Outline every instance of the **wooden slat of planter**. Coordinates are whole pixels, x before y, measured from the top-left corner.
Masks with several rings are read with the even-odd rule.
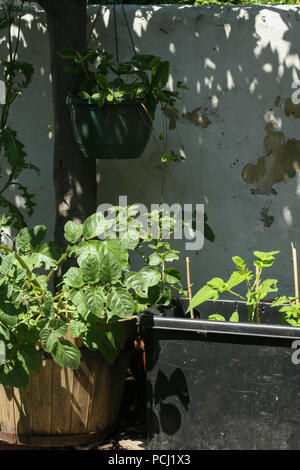
[[[31,372],[32,389],[32,393],[34,397],[34,402],[32,402],[32,430],[34,434],[47,434],[51,433],[51,418],[52,396],[52,374],[53,360],[44,360],[42,368],[38,371]]]
[[[16,434],[31,434],[32,430],[32,378],[30,373],[29,383],[25,390],[16,388],[13,389],[14,399],[14,415],[16,430]]]
[[[116,422],[121,404],[125,382],[127,367],[129,361],[130,351],[124,351],[119,356],[116,361],[116,365],[113,369],[113,386],[111,392],[111,402],[115,405],[109,407],[107,420],[112,423]]]
[[[52,402],[52,421],[51,430],[52,434],[69,434],[71,427],[71,414],[72,400],[73,378],[73,371],[69,369],[60,366],[53,361],[53,379]]]
[[[93,359],[96,361],[95,368],[96,372],[95,377],[95,381],[94,392],[91,398],[91,402],[90,406],[88,424],[88,432],[91,432],[95,430],[102,430],[109,426],[105,421],[102,421],[103,408],[104,408],[103,404],[105,403],[105,407],[109,406],[106,400],[109,395],[110,389],[110,367],[108,363],[100,356]],[[95,390],[97,392],[95,395]]]
[[[95,377],[94,368],[95,362],[94,358],[86,358],[85,361],[81,361],[80,367],[78,371],[74,371],[72,404],[71,415],[71,433],[82,433],[87,432],[88,421],[91,393]]]
[[[0,385],[0,411],[1,431],[6,432],[15,432],[14,406],[13,390],[8,388],[3,387],[3,385]]]

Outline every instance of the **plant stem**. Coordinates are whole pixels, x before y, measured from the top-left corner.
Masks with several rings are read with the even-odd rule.
[[[48,283],[54,273],[54,269],[52,269],[48,275],[45,281],[47,283]],[[59,266],[60,263],[66,258],[67,254],[68,253],[64,253],[61,257],[57,262],[57,266]]]
[[[8,247],[4,246],[5,245],[0,245],[0,250],[2,250],[6,251],[10,253],[14,253],[15,256],[18,261],[23,268],[25,269],[30,280],[34,285],[40,289],[42,289],[37,279],[32,279],[33,274],[32,272],[20,255],[13,250]]]

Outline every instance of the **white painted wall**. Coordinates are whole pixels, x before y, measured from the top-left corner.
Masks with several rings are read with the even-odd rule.
[[[186,162],[172,164],[167,179],[167,203],[205,203],[210,224],[216,235],[215,243],[205,242],[204,248],[197,252],[183,253],[181,268],[185,271],[185,255],[190,256],[193,291],[212,276],[229,276],[232,269],[231,256],[238,255],[252,262],[252,250],[281,250],[270,276],[279,278],[282,293],[293,295],[292,264],[290,242],[294,241],[300,254],[300,172],[292,178],[292,165],[300,163],[300,120],[291,114],[288,101],[293,91],[292,82],[299,78],[300,6],[257,6],[241,7],[219,6],[142,7],[126,6],[128,22],[133,29],[132,35],[138,52],[158,55],[171,62],[172,81],[183,80],[190,89],[183,91],[179,105],[180,117],[177,126],[186,155]],[[48,46],[41,13],[36,13],[36,19],[29,15],[24,30],[24,59],[34,64],[36,72],[34,81],[16,107],[12,119],[26,145],[31,160],[41,168],[41,178],[26,179],[32,190],[38,193],[38,205],[32,223],[48,223],[52,232],[54,221],[54,199],[52,177],[52,152],[53,140],[47,129],[52,120]],[[119,195],[127,195],[129,203],[140,202],[148,205],[160,201],[160,182],[159,155],[152,139],[141,159],[126,161],[99,161],[99,202],[117,203]],[[114,25],[112,8],[102,6],[102,14],[97,23],[94,44],[98,42],[109,51],[114,52]],[[133,54],[121,8],[117,7],[120,59],[127,59]],[[269,153],[268,157],[261,160],[257,171],[249,167],[255,174],[257,185],[245,183],[241,173],[248,164],[254,165]],[[177,132],[171,131],[169,135],[170,148],[178,149]],[[160,119],[155,123],[159,130]],[[91,13],[96,11],[96,7],[91,7]],[[248,181],[252,181],[248,171]]]

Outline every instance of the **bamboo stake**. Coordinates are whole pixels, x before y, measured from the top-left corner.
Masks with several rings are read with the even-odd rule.
[[[296,303],[299,303],[299,289],[298,276],[297,257],[297,253],[296,249],[293,244],[293,242],[291,242],[292,252],[293,262],[294,280],[295,295],[296,299]]]
[[[189,297],[189,301],[191,304],[192,296],[191,286],[190,279],[190,266],[189,257],[186,257],[186,261],[187,279],[187,284]],[[194,319],[194,316],[193,309],[190,309],[190,315],[191,319]]]
[[[256,317],[257,323],[259,323],[261,322],[260,307],[260,303],[258,303],[256,311]],[[256,265],[256,277],[257,279],[256,284],[256,288],[255,286],[256,292],[259,288],[260,282],[258,278],[259,274],[259,269]]]

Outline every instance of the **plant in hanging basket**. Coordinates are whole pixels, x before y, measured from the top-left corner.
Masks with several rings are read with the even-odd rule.
[[[113,56],[102,50],[89,49],[82,54],[72,50],[64,50],[59,53],[65,59],[70,59],[73,64],[66,67],[65,71],[71,74],[73,83],[71,92],[67,99],[70,110],[74,136],[84,155],[91,158],[137,158],[141,156],[149,140],[152,130],[152,125],[158,104],[164,112],[168,110],[177,113],[175,105],[179,97],[179,89],[186,88],[182,82],[177,82],[175,91],[171,91],[166,88],[169,78],[169,62],[153,55],[134,55],[131,60],[123,62],[113,61]],[[171,153],[170,159],[182,159],[182,156]]]

